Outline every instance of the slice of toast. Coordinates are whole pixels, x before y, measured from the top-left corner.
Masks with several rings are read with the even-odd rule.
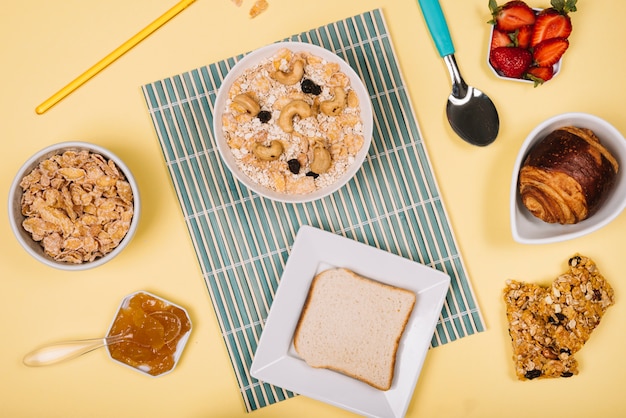
[[[369,279],[343,268],[332,268],[319,273],[313,280],[294,335],[294,347],[303,360],[312,367],[331,369],[362,381],[380,390],[390,390],[394,374],[396,355],[400,340],[416,301],[416,297],[413,292]]]

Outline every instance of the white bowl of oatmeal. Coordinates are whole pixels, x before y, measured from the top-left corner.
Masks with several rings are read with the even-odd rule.
[[[11,227],[18,241],[29,254],[39,261],[51,267],[69,271],[90,269],[108,262],[122,251],[132,239],[139,221],[140,202],[137,185],[131,172],[119,157],[103,147],[85,142],[73,141],[59,143],[42,149],[27,160],[18,171],[11,185],[8,205]]]
[[[293,203],[313,201],[331,194],[346,184],[360,168],[368,152],[371,142],[373,126],[371,101],[362,80],[347,63],[335,54],[319,46],[297,42],[281,42],[262,47],[241,59],[226,76],[216,98],[213,127],[217,147],[224,162],[239,181],[257,194],[274,200]]]

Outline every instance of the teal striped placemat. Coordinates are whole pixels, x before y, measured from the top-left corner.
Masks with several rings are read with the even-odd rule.
[[[365,82],[373,104],[375,122],[372,146],[362,168],[347,185],[324,199],[303,204],[290,204],[268,200],[249,191],[234,178],[223,164],[217,151],[212,133],[213,107],[217,91],[224,77],[245,54],[145,85],[142,89],[185,219],[247,410],[251,411],[293,396],[291,392],[258,381],[249,375],[249,368],[285,264],[298,229],[303,224],[311,225],[388,251],[443,271],[451,276],[451,285],[430,346],[435,347],[484,330],[485,326],[459,253],[397,62],[382,11],[378,9],[293,36],[286,40],[307,42],[322,46],[336,53],[350,64]]]

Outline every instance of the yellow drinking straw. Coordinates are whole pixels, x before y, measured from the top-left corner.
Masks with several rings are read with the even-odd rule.
[[[196,0],[181,0],[174,6],[131,38],[94,65],[34,109],[37,114],[42,114],[67,96],[101,71],[135,46],[195,1]]]

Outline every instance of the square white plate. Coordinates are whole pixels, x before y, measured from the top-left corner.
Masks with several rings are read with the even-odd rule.
[[[250,371],[251,375],[262,381],[362,415],[374,417],[403,417],[408,407],[437,323],[450,282],[450,277],[444,273],[410,260],[338,235],[305,225],[298,232],[270,310]],[[317,273],[332,267],[344,267],[370,279],[414,291],[418,298],[399,345],[392,387],[387,391],[378,390],[364,383],[334,371],[309,367],[298,355],[293,347],[293,335],[312,280]]]

